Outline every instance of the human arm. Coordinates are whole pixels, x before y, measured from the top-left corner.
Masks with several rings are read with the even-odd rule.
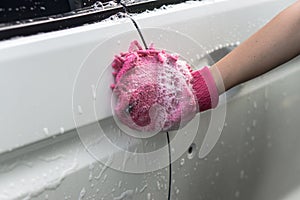
[[[215,79],[220,94],[225,91],[239,84],[256,77],[284,63],[300,54],[300,0],[298,0],[292,5],[280,13],[257,32],[241,44],[225,57],[211,67],[211,72]],[[225,88],[223,90],[220,84],[220,80],[218,80],[216,73],[220,73]]]

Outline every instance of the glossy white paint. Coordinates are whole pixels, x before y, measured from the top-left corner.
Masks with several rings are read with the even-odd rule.
[[[2,152],[9,150],[56,135],[60,132],[62,126],[66,131],[71,130],[75,127],[73,119],[72,104],[72,93],[75,80],[81,64],[92,49],[113,35],[133,30],[133,27],[129,20],[122,20],[115,22],[108,22],[98,23],[68,30],[9,40],[0,43],[1,97],[1,132],[6,133],[5,137],[1,137],[0,144]],[[282,2],[266,0],[260,1],[248,1],[238,2],[234,0],[226,1],[209,1],[194,3],[187,3],[182,6],[147,14],[142,14],[135,17],[142,28],[155,27],[173,29],[185,34],[194,39],[208,50],[212,49],[219,45],[243,40],[289,3],[288,1]],[[98,118],[103,118],[110,115],[110,108]],[[106,68],[106,63],[110,62],[111,58],[103,57],[105,65],[100,67]],[[110,102],[106,98],[103,103],[108,109]],[[85,123],[90,123],[96,119],[88,119]],[[127,43],[122,47],[127,50]]]
[[[168,178],[168,169],[163,169],[152,173],[138,174],[123,173],[107,168],[95,161],[85,149],[78,138],[73,117],[72,98],[73,86],[82,63],[91,50],[112,36],[133,30],[132,24],[126,19],[97,23],[67,30],[8,40],[0,42],[0,108],[1,112],[0,121],[0,199],[102,199],[119,199],[123,196],[134,199],[166,199]],[[174,181],[172,185],[173,199],[227,200],[232,199],[255,200],[300,199],[297,189],[300,184],[299,172],[300,168],[299,129],[299,111],[300,94],[297,86],[300,84],[300,59],[296,59],[265,75],[235,88],[227,93],[228,101],[226,123],[219,141],[211,153],[204,159],[198,159],[199,149],[203,141],[204,131],[209,121],[209,112],[205,113],[201,119],[201,127],[195,139],[195,156],[184,155],[173,164]],[[194,39],[207,50],[212,50],[219,46],[243,41],[282,9],[294,1],[257,0],[215,0],[213,1],[191,2],[154,12],[140,14],[134,17],[142,28],[156,27],[176,30]],[[102,121],[111,115],[110,100],[106,94],[98,99],[105,108],[98,118]],[[91,134],[96,133],[95,129],[96,119],[87,117],[79,126]],[[80,107],[76,106],[75,113],[91,116],[83,105],[88,105],[92,98],[91,92],[91,99],[81,98]],[[104,71],[111,58],[103,56],[99,58],[99,72]],[[112,135],[119,133],[112,123],[106,121],[105,125]],[[165,136],[153,139],[160,145],[166,144]],[[103,147],[103,157],[109,157],[109,153]],[[120,48],[126,49],[128,44],[123,43]],[[91,80],[98,73],[90,73]]]

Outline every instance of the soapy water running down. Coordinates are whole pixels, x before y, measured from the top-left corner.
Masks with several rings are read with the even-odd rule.
[[[82,63],[74,83],[73,100],[73,115],[79,137],[88,152],[97,160],[114,169],[134,173],[145,173],[161,169],[169,165],[168,156],[168,144],[160,145],[150,151],[143,150],[142,148],[132,151],[119,146],[111,136],[115,131],[117,137],[127,135],[129,141],[140,141],[151,144],[151,142],[165,139],[160,132],[171,128],[175,131],[170,132],[170,144],[176,151],[172,152],[172,162],[181,157],[193,142],[199,131],[205,136],[199,151],[199,157],[205,157],[213,148],[221,134],[220,130],[223,126],[225,120],[226,106],[226,96],[221,96],[219,106],[215,109],[209,112],[210,120],[206,123],[205,133],[201,132],[203,128],[199,127],[202,113],[197,113],[198,109],[189,82],[190,74],[187,66],[198,69],[212,62],[206,50],[191,38],[181,33],[169,29],[151,28],[143,28],[142,32],[148,44],[155,44],[147,51],[135,44],[127,51],[132,41],[139,39],[138,33],[134,30],[118,34],[101,43],[94,48]],[[139,67],[130,68],[130,64],[137,63],[132,61],[128,62],[128,69],[120,70],[115,62],[115,69],[112,68],[112,62],[116,54],[119,60],[123,55],[135,58],[140,58]],[[139,165],[130,162],[120,169],[123,164],[123,157],[135,160]],[[85,125],[92,124],[98,121],[95,130],[84,129]],[[111,116],[114,122],[106,125],[101,122]],[[147,97],[146,104],[140,104],[138,99],[143,96]],[[107,162],[107,152],[114,155],[113,161]],[[123,124],[122,120],[132,120],[131,127]],[[132,112],[135,110],[139,110],[145,106],[148,112]],[[154,161],[144,166],[145,160]],[[113,92],[110,86],[111,82],[115,84]],[[127,91],[129,94],[121,94],[117,92]],[[136,130],[135,128],[142,129],[146,132]],[[149,92],[143,94],[146,88]],[[80,105],[81,112],[77,111]],[[120,52],[128,52],[121,55]],[[111,75],[114,71],[116,76]],[[133,80],[133,85],[129,82]],[[191,98],[182,98],[187,96]]]

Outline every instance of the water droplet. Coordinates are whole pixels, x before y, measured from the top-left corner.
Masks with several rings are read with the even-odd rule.
[[[235,192],[235,197],[238,198],[240,197],[240,192],[238,191]]]
[[[163,10],[167,9],[167,7],[168,6],[164,5],[163,6],[162,5],[160,9],[164,9]]]
[[[92,165],[90,165],[89,168],[90,170],[89,177],[89,181],[92,181],[93,177],[93,169],[90,168],[90,166],[94,166]]]
[[[256,127],[257,121],[258,120],[253,120],[252,122],[252,126],[255,127]]]
[[[180,161],[180,165],[183,166],[185,162],[185,159],[183,157]]]
[[[240,173],[240,179],[243,179],[245,175],[245,174],[244,170],[241,170]]]
[[[251,129],[250,127],[247,127],[246,130],[248,133],[252,130]]]
[[[65,131],[63,127],[60,127],[60,134],[63,134]]]
[[[149,186],[146,184],[138,191],[141,193],[145,191],[145,189]]]
[[[83,114],[83,111],[81,106],[79,104],[77,108],[78,110],[78,114],[81,114],[79,115]]]
[[[147,200],[151,200],[151,193],[147,193]]]
[[[114,198],[114,200],[119,200],[132,199],[132,196],[134,192],[133,190],[128,190],[124,192],[119,196]]]
[[[251,139],[253,142],[255,140],[255,136],[252,136]]]
[[[161,188],[160,182],[158,180],[157,183],[157,187],[159,191]]]
[[[104,183],[105,182],[107,178],[107,174],[105,174],[102,181]]]
[[[253,103],[253,107],[256,109],[257,108],[257,104],[255,100]]]
[[[86,192],[85,188],[82,188],[81,192],[80,190],[79,199],[78,197],[79,200],[83,199],[84,195],[85,197]]]
[[[175,148],[171,148],[171,153],[174,154],[175,152]]]
[[[92,84],[91,86],[93,99],[96,100],[96,89],[95,85]]]
[[[47,128],[43,128],[43,131],[47,137],[49,134],[49,129]]]
[[[94,178],[98,180],[98,178],[99,180],[109,165],[112,163],[113,159],[113,154],[110,156],[109,157],[106,163],[104,164],[106,165],[103,165],[101,170],[98,175],[99,176],[97,176]]]
[[[101,3],[103,2],[97,1],[91,6],[95,9],[104,9],[104,5]]]

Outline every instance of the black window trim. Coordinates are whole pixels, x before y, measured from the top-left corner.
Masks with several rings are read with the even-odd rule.
[[[33,35],[39,33],[43,33],[71,28],[80,26],[85,24],[89,24],[101,21],[110,17],[111,16],[123,11],[123,7],[119,5],[115,7],[102,10],[99,9],[89,8],[86,9],[58,15],[46,17],[36,19],[33,21],[24,20],[17,23],[11,24],[4,24],[0,25],[0,40],[4,40],[20,36],[26,36]],[[162,7],[164,5],[168,5],[181,3],[187,0],[148,0],[148,1],[136,3],[132,4],[127,7],[128,12],[133,13],[139,13],[143,12],[147,10],[151,10]],[[51,17],[51,20],[48,18]]]

